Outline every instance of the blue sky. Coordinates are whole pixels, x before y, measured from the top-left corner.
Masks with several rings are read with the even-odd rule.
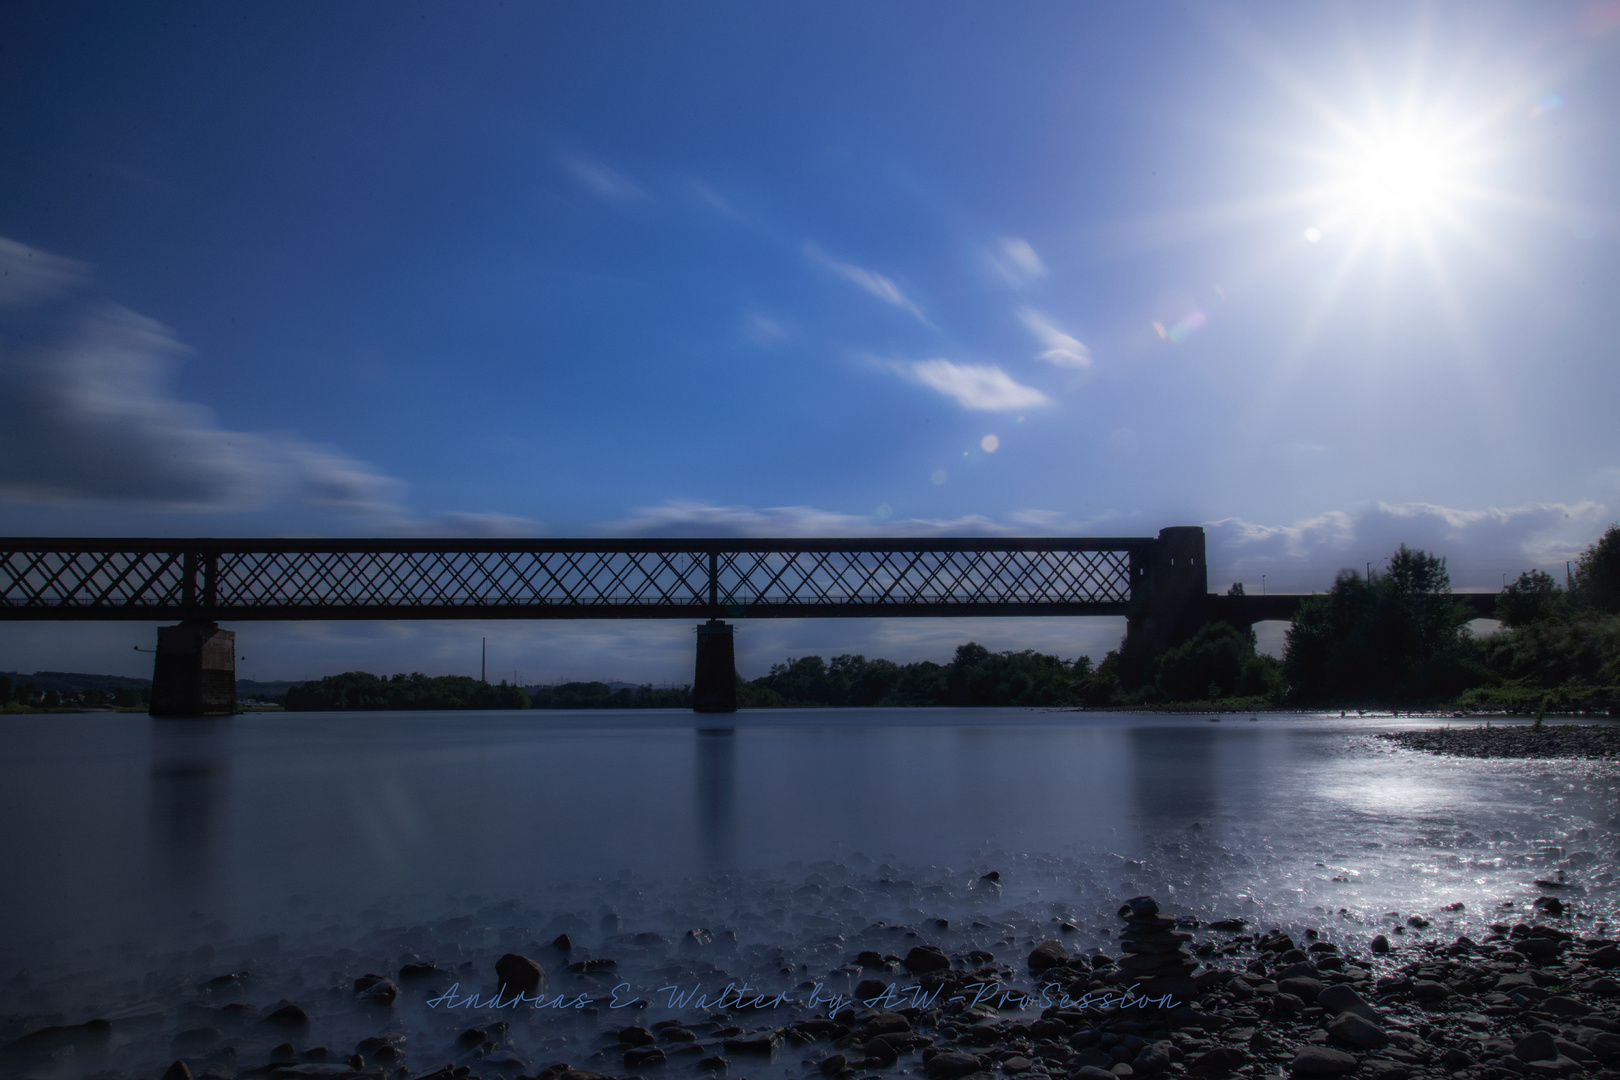
[[[39,535],[518,535],[1151,534],[1172,523],[1209,526],[1213,577],[1307,590],[1406,541],[1448,555],[1457,585],[1484,588],[1531,566],[1558,567],[1620,513],[1616,324],[1620,5],[484,4],[11,5],[0,21],[0,533]],[[690,626],[239,626],[261,678],[360,668],[465,670],[481,635],[523,677],[685,678]],[[944,659],[955,640],[1101,656],[1120,630],[1097,620],[790,624],[745,627],[743,672],[806,650]],[[0,627],[0,668],[138,669],[150,627]]]

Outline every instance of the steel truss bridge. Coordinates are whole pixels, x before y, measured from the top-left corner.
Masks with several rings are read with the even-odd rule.
[[[295,540],[0,538],[0,620],[178,620],[181,625],[159,628],[153,685],[154,715],[221,715],[235,710],[234,633],[217,627],[222,620],[705,618],[698,628],[693,707],[703,712],[736,709],[732,618],[1126,615],[1128,652],[1153,654],[1188,637],[1208,619],[1223,619],[1238,625],[1293,617],[1306,595],[1220,596],[1209,594],[1203,529],[1173,526],[1152,537],[1116,538],[549,540]],[[1494,613],[1494,593],[1458,595],[1478,618]]]
[[[0,538],[0,618],[40,620],[213,620],[522,618],[527,619],[1052,615],[1122,615],[1151,588],[1153,538],[622,540],[223,540]]]

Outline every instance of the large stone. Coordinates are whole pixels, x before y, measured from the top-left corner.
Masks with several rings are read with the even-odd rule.
[[[979,1058],[970,1054],[954,1051],[946,1051],[932,1056],[924,1065],[924,1073],[932,1080],[957,1080],[982,1069],[982,1064]]]
[[[1555,1016],[1570,1017],[1579,1017],[1588,1015],[1594,1011],[1591,1007],[1570,997],[1558,995],[1549,997],[1542,1001],[1538,1006],[1539,1010]]]
[[[1549,938],[1532,936],[1519,939],[1513,943],[1513,949],[1534,961],[1544,963],[1556,958],[1560,950],[1560,942]]]
[[[1192,954],[1180,950],[1170,953],[1140,953],[1126,954],[1118,963],[1119,970],[1141,976],[1156,974],[1187,974],[1197,968],[1198,961]]]
[[[722,1044],[724,1050],[730,1053],[768,1056],[774,1054],[782,1042],[782,1037],[773,1031],[745,1038],[725,1039]]]
[[[1064,965],[1070,958],[1066,948],[1058,941],[1049,940],[1038,945],[1028,956],[1028,966],[1030,971],[1038,973],[1053,967]]]
[[[1453,996],[1453,991],[1443,983],[1430,980],[1418,980],[1413,983],[1411,991],[1414,997],[1421,1001],[1440,1001]]]
[[[655,1046],[630,1047],[624,1052],[623,1059],[627,1067],[633,1069],[639,1069],[662,1063],[667,1059],[663,1050]]]
[[[1171,1063],[1171,1043],[1167,1041],[1158,1041],[1143,1047],[1130,1062],[1134,1074],[1145,1076],[1156,1076],[1166,1071]]]
[[[1134,980],[1135,989],[1133,993],[1133,997],[1161,998],[1167,995],[1174,1000],[1167,1007],[1174,1007],[1197,999],[1199,995],[1199,986],[1195,978],[1187,975],[1166,975]]]
[[[1314,1002],[1324,988],[1324,984],[1317,979],[1306,977],[1290,977],[1281,979],[1278,983],[1279,990],[1284,993],[1293,994],[1302,1001],[1307,1003]]]
[[[1362,1016],[1352,1012],[1345,1012],[1329,1024],[1328,1033],[1331,1038],[1357,1050],[1369,1050],[1382,1048],[1390,1042],[1389,1037],[1376,1024]]]
[[[887,1068],[896,1064],[899,1054],[898,1050],[887,1040],[881,1036],[870,1039],[860,1048],[866,1056],[866,1060],[863,1065]]]
[[[20,1037],[0,1050],[23,1054],[52,1053],[70,1047],[104,1046],[110,1038],[112,1026],[106,1019],[95,1019],[80,1025],[52,1026],[41,1028]]]
[[[1377,1023],[1381,1018],[1375,1008],[1366,1001],[1352,988],[1345,984],[1336,984],[1322,987],[1316,997],[1316,1003],[1333,1015],[1351,1013]]]
[[[535,993],[544,983],[546,978],[544,970],[539,963],[525,956],[514,953],[506,953],[495,963],[495,971],[498,984],[505,987],[507,994],[511,995]]]
[[[1300,1048],[1295,1055],[1290,1066],[1292,1074],[1296,1076],[1329,1076],[1353,1072],[1358,1066],[1358,1061],[1352,1054],[1331,1048],[1311,1045]]]
[[[1069,1080],[1119,1080],[1118,1076],[1112,1071],[1093,1065],[1083,1065],[1069,1073]]]
[[[263,1023],[281,1027],[300,1027],[309,1024],[309,1018],[305,1010],[296,1004],[286,1003],[274,1009],[263,1018]]]
[[[1248,1063],[1249,1056],[1244,1050],[1234,1047],[1217,1047],[1204,1053],[1192,1061],[1188,1066],[1187,1072],[1200,1076],[1218,1077],[1226,1075]]]
[[[1144,918],[1159,914],[1160,909],[1156,900],[1149,896],[1139,896],[1127,900],[1117,913],[1122,917]]]
[[[1543,1031],[1534,1031],[1516,1043],[1513,1049],[1513,1056],[1524,1062],[1543,1060],[1551,1060],[1559,1055],[1552,1035]]]
[[[921,945],[911,949],[903,960],[903,964],[907,971],[913,974],[919,974],[947,970],[952,966],[950,960],[938,946],[930,945]]]

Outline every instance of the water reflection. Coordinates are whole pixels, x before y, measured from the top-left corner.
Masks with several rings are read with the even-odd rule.
[[[211,720],[153,720],[150,777],[150,824],[153,850],[160,856],[167,881],[189,890],[212,879],[219,859],[229,788],[228,740],[231,719]]]
[[[1216,815],[1221,803],[1217,774],[1218,733],[1213,725],[1192,727],[1143,726],[1129,730],[1135,814],[1145,834],[1168,828],[1184,828],[1196,822],[1208,824]]]
[[[708,869],[722,868],[734,862],[736,843],[735,831],[736,821],[735,728],[698,728],[696,733],[694,780],[697,838],[701,863]]]

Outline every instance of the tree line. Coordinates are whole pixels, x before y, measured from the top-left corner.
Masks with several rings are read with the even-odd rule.
[[[126,687],[112,690],[97,688],[64,691],[56,687],[38,689],[33,682],[16,683],[9,675],[0,675],[0,711],[20,712],[86,706],[98,707],[111,705],[119,708],[132,709],[147,705],[150,692]]]

